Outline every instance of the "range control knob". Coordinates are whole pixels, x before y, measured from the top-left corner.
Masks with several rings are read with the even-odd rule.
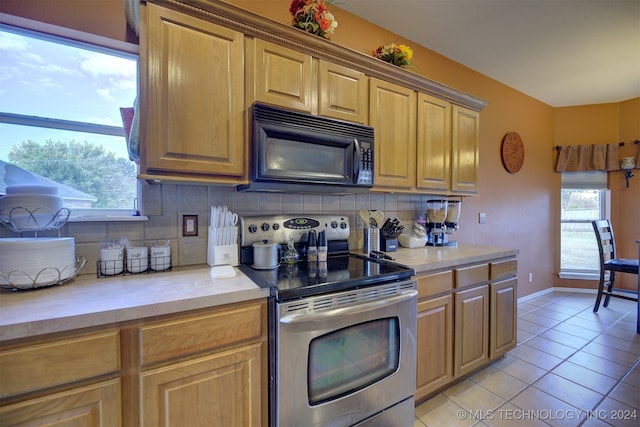
[[[275,231],[277,231],[280,227],[278,223],[274,223],[272,226],[272,229]]]
[[[331,228],[333,228],[334,229],[338,227],[338,225],[337,221],[332,221],[331,224]]]
[[[345,229],[348,227],[346,223],[347,222],[341,222],[340,224],[340,228],[344,230]]]
[[[269,230],[270,227],[268,223],[262,223],[261,228],[261,230],[265,232]]]
[[[257,226],[254,224],[250,224],[248,227],[249,234],[250,233],[256,233],[257,231]]]

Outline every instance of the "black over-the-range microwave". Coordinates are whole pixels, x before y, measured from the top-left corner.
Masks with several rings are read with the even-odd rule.
[[[252,106],[251,147],[251,184],[237,187],[239,191],[294,191],[351,192],[360,189],[366,190],[374,185],[374,128],[360,124],[317,116],[258,103]]]

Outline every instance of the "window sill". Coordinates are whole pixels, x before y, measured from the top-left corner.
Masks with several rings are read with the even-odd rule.
[[[599,280],[599,273],[587,273],[567,272],[561,272],[557,275],[562,279],[566,279],[587,280]]]
[[[94,216],[72,216],[68,219],[67,223],[92,222],[135,222],[148,221],[148,216],[129,216],[107,215],[96,215]]]

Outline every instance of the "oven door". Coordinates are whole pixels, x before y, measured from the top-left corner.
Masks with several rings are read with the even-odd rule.
[[[413,400],[416,379],[416,322],[417,294],[414,280],[399,284],[385,285],[308,298],[290,303],[279,304],[276,351],[277,364],[276,397],[276,417],[278,426],[350,426],[364,421],[369,426],[377,423],[364,420],[373,419],[384,410],[386,415],[395,405],[402,406],[402,413],[392,425],[413,425]],[[291,304],[308,306],[301,310]]]

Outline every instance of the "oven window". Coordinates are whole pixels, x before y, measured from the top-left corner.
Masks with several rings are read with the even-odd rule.
[[[319,404],[354,392],[377,382],[398,370],[400,347],[399,320],[396,316],[391,318],[379,319],[347,327],[313,339],[310,344],[309,354],[308,377],[309,405]]]

